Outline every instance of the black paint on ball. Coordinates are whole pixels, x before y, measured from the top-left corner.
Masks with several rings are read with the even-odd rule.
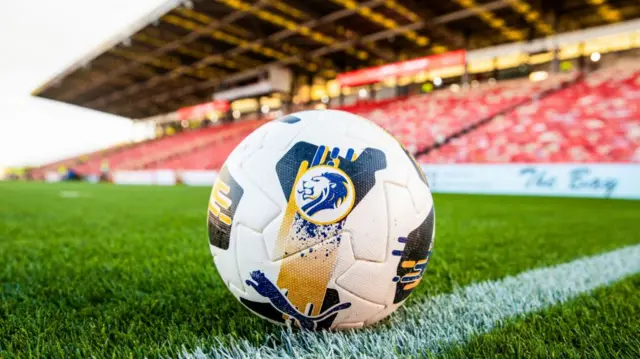
[[[429,185],[427,179],[425,175],[414,156],[405,149],[403,145],[402,147],[401,145],[402,149],[409,158],[415,170],[418,174],[421,180],[429,187]]]
[[[339,295],[337,290],[331,288],[327,288],[325,295],[320,312],[321,313],[325,312],[331,307],[340,303]],[[321,321],[317,322],[316,328],[317,330],[326,329],[330,328],[337,315],[337,313],[329,316]]]
[[[275,322],[281,323],[285,323],[283,313],[278,310],[270,303],[255,302],[241,297],[240,299],[241,303],[254,312],[266,318]]]
[[[407,237],[405,246],[397,268],[397,277],[401,278],[405,275],[414,271],[414,268],[403,268],[402,263],[406,261],[412,261],[417,262],[425,259],[429,260],[430,254],[429,250],[431,247],[433,239],[435,220],[434,208],[432,207],[431,211],[424,221],[416,229],[409,233]],[[398,280],[396,286],[396,290],[394,300],[394,304],[404,300],[409,296],[413,289],[404,290],[406,284]]]
[[[232,225],[225,223],[209,208],[208,213],[208,233],[210,244],[217,247],[225,250],[229,248],[230,238]],[[221,214],[227,216],[233,220],[237,207],[243,195],[244,191],[242,188],[233,177],[225,165],[220,172],[216,181],[220,180],[229,187],[229,192],[222,194],[226,197],[231,200],[231,206],[227,209],[220,207]]]

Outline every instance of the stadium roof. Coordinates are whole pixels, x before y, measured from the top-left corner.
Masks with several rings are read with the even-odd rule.
[[[81,61],[35,91],[36,95],[132,118],[142,118],[174,111],[179,108],[209,101],[213,90],[230,87],[260,73],[266,66],[277,64],[288,66],[298,73],[333,78],[338,72],[462,48],[475,49],[509,42],[530,40],[558,33],[616,22],[637,17],[640,13],[636,0],[541,0],[532,2],[519,0],[456,0],[444,1],[400,0],[203,0],[182,2],[174,0],[168,2],[144,20],[140,29],[102,48],[87,59]]]

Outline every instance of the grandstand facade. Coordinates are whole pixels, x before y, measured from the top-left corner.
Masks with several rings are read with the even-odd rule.
[[[508,163],[640,163],[640,30],[640,8],[632,1],[525,2],[517,0],[479,1],[459,0],[428,4],[412,0],[330,0],[324,1],[238,0],[201,0],[166,3],[132,33],[114,40],[104,51],[79,62],[35,91],[36,95],[144,121],[156,127],[157,139],[124,145],[43,166],[29,173],[34,178],[72,176],[111,179],[119,171],[210,171],[219,169],[227,155],[246,135],[266,121],[297,110],[335,108],[361,114],[393,133],[423,164]]]

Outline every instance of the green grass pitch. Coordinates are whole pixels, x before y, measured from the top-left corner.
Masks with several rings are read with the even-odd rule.
[[[53,184],[0,182],[0,358],[35,357],[75,358],[176,357],[182,350],[245,338],[258,346],[280,329],[257,318],[242,307],[226,289],[216,273],[209,251],[205,223],[209,188],[119,186],[76,183]],[[640,242],[640,203],[635,201],[487,196],[435,195],[437,226],[434,254],[425,278],[405,305],[409,306],[417,298],[449,292],[456,286],[492,279],[600,253]],[[639,357],[637,334],[640,330],[640,281],[637,275],[594,293],[519,320],[507,321],[498,329],[444,354],[449,357],[530,356],[601,357]]]

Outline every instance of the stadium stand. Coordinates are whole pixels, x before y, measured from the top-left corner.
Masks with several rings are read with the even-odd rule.
[[[123,34],[33,90],[33,95],[125,117],[154,127],[161,133],[178,128],[179,133],[140,143],[123,145],[40,167],[30,173],[38,180],[53,172],[92,176],[123,170],[217,170],[234,145],[267,119],[298,109],[331,107],[353,112],[376,122],[395,136],[424,163],[511,162],[639,162],[638,87],[638,6],[622,0],[619,12],[604,4],[585,1],[530,4],[514,1],[472,2],[378,1],[363,3],[344,1],[287,2],[271,1],[185,1],[174,7],[165,7],[139,22],[131,33]],[[194,130],[206,119],[234,123]],[[608,60],[631,55],[631,63],[610,66]],[[546,24],[546,14],[553,14],[553,23]],[[545,76],[526,78],[531,73]]]
[[[69,169],[72,169],[88,161],[100,161],[104,158],[114,154],[120,151],[123,151],[132,146],[142,144],[142,142],[137,144],[130,143],[118,145],[92,152],[50,163],[44,165],[34,169],[31,172],[31,178],[37,180],[41,180],[45,178],[47,172],[65,172]],[[151,139],[150,141],[155,141],[155,139]]]
[[[192,159],[205,152],[210,156],[211,165],[201,159],[199,167],[192,169],[207,169],[218,168],[219,165],[241,139],[262,123],[261,121],[249,121],[231,124],[227,124],[194,131],[185,132],[170,136],[166,136],[159,139],[107,150],[99,154],[91,154],[86,161],[81,161],[77,158],[66,163],[70,169],[83,176],[101,174],[103,165],[108,164],[109,171],[118,170],[135,170],[155,168],[170,168],[175,169],[186,166],[177,166],[176,164],[181,162],[188,163],[190,167],[197,162]]]
[[[396,100],[388,100],[377,103],[370,103],[340,108],[360,115],[373,121],[389,131],[413,153],[419,152],[425,148],[444,141],[451,136],[475,125],[479,122],[515,106],[528,102],[545,91],[557,88],[564,82],[572,81],[576,77],[576,73],[555,75],[544,81],[534,82],[524,79],[479,83],[475,86],[454,87],[427,94],[416,95]]]
[[[487,124],[464,136],[459,137],[419,158],[423,163],[442,163],[569,162],[640,162],[640,70],[637,61],[624,61],[612,66],[594,72],[578,83],[542,99],[527,104],[494,119]]]
[[[531,82],[526,79],[511,80],[494,83],[483,83],[476,86],[440,90],[432,93],[360,103],[339,108],[361,115],[374,121],[391,132],[413,153],[428,146],[444,141],[450,136],[467,128],[506,109],[528,101],[545,90],[557,87],[561,82],[573,79],[574,74],[555,75],[543,82]],[[219,169],[228,154],[245,136],[264,122],[257,120],[249,121],[186,132],[133,145],[122,146],[47,165],[41,170],[55,170],[60,166],[68,167],[83,176],[100,174],[102,166],[106,163],[110,171],[117,170],[165,169],[182,170],[198,170]]]
[[[638,162],[640,158],[638,147],[640,129],[637,99],[640,92],[638,72],[626,62],[591,74],[581,81],[577,72],[552,75],[544,81],[533,82],[526,78],[496,82],[479,83],[473,86],[452,87],[425,94],[374,101],[367,101],[339,108],[369,118],[391,132],[413,153],[433,147],[428,154],[419,156],[419,161],[427,163],[488,162]],[[84,176],[100,174],[102,166],[107,163],[110,170],[147,170],[151,169],[194,170],[219,169],[230,152],[243,138],[266,121],[253,120],[185,132],[137,144],[118,147],[45,166],[38,173],[65,165]],[[543,93],[547,97],[537,100]]]
[[[231,133],[225,133],[223,138],[219,133],[217,138],[213,140],[201,141],[200,145],[190,146],[192,144],[187,144],[182,151],[176,151],[161,159],[152,159],[134,169],[162,169],[185,170],[204,170],[219,169],[233,149],[252,131],[265,122],[263,121],[248,121]],[[195,131],[196,133],[201,131]]]

